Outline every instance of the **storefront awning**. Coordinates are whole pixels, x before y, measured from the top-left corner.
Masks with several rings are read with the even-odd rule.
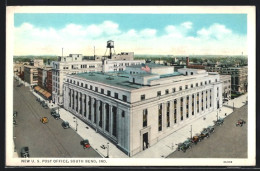
[[[51,97],[51,93],[50,93],[47,91],[43,89],[38,86],[34,87],[34,90],[38,92],[43,96],[48,99]]]

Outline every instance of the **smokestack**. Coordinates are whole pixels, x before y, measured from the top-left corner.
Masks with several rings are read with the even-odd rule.
[[[186,57],[186,66],[190,65],[189,64],[189,57]]]

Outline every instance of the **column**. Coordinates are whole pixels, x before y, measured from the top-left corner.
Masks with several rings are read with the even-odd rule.
[[[85,107],[85,94],[82,94],[82,117],[84,117]]]
[[[69,101],[70,99],[69,103],[69,107],[71,110],[72,106],[72,91],[73,90],[69,89],[69,99],[70,97]]]
[[[90,97],[91,99],[91,123],[94,124],[94,98]]]
[[[117,128],[116,126],[117,134],[117,138],[118,144],[121,144],[121,123],[120,125],[121,121],[122,116],[121,118],[122,112],[122,110],[118,108],[117,109],[117,115],[116,113],[117,121]]]
[[[174,125],[174,101],[170,101],[170,127],[173,127]]]
[[[82,94],[80,93],[78,93],[78,114],[82,115],[80,113],[81,107],[81,103],[80,99]]]
[[[77,93],[74,89],[74,102],[73,100],[74,104],[74,111],[76,111],[76,106],[77,108],[76,103],[76,99]]]
[[[162,131],[164,131],[166,127],[166,123],[167,125],[166,120],[167,122],[166,117],[167,117],[166,114],[166,108],[167,104],[168,103],[164,102],[162,104]]]
[[[186,121],[187,117],[186,118],[187,111],[186,113],[186,108],[187,96],[183,96],[183,121]]]
[[[102,105],[102,111],[103,109],[102,113],[103,117],[101,118],[103,118],[102,123],[103,121],[102,125],[102,129],[104,133],[105,130],[105,126],[106,116],[106,111],[105,107],[106,103],[103,102]]]
[[[96,118],[97,116],[96,121],[96,127],[98,128],[99,127],[100,113],[100,100],[96,100]]]
[[[175,99],[177,100],[177,124],[179,125],[181,121],[180,116],[181,118],[180,114],[181,116],[180,111],[180,105],[181,101],[180,103],[180,98]]]
[[[113,117],[112,112],[112,105],[109,105],[109,133],[111,137],[112,135],[112,129],[113,127],[112,128],[113,120],[112,115]]]

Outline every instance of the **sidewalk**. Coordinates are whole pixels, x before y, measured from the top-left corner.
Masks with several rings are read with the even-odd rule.
[[[174,132],[160,141],[154,145],[143,151],[133,156],[133,158],[164,158],[176,150],[178,143],[181,143],[187,139],[191,134],[190,132],[192,124],[192,135],[194,135],[201,132],[203,128],[207,127],[214,124],[213,122],[217,117],[217,111],[215,111],[210,113],[199,118],[198,119]],[[85,138],[89,139],[91,146],[103,157],[107,156],[107,148],[102,150],[101,146],[103,145],[107,147],[107,143],[109,142],[109,158],[128,158],[128,156],[120,150],[112,143],[86,124],[79,119],[77,119],[78,126],[77,128],[77,132],[84,140]],[[224,118],[233,112],[233,101],[234,103],[234,107],[238,108],[242,107],[247,99],[247,93],[235,99],[233,99],[223,105],[218,114],[219,117]],[[62,108],[60,108],[59,111],[62,120],[67,121],[70,123],[72,129],[76,130],[76,123],[74,118],[73,120],[74,115]],[[52,108],[58,107],[56,104],[50,103],[46,101],[49,107]],[[32,91],[34,95],[42,99],[38,94]],[[207,118],[204,121],[203,117]]]

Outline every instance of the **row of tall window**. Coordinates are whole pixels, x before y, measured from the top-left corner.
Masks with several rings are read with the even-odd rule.
[[[163,105],[162,103],[158,105],[158,131],[162,131],[162,119],[163,109]],[[171,108],[170,106],[170,102],[169,100],[166,104],[166,127],[170,127],[171,126],[170,117],[170,112]],[[173,121],[175,125],[177,122],[177,100],[176,98],[173,102]],[[184,106],[184,97],[181,97],[180,100],[180,120],[183,121],[185,115],[184,114],[183,108]],[[190,97],[189,96],[186,96],[186,118],[189,118],[190,101]],[[145,109],[143,111],[143,127],[146,127],[147,125],[148,111],[149,110]],[[206,110],[208,107],[208,91],[210,94],[210,108],[212,104],[211,97],[211,90],[206,90],[206,95],[205,99],[206,103]],[[194,113],[194,107],[195,99],[195,95],[194,93],[191,97],[192,97],[191,102],[191,114],[193,117]],[[201,111],[205,110],[204,109],[204,92],[201,92]],[[197,102],[197,113],[199,113],[199,93],[196,94],[197,98],[196,100]]]
[[[109,90],[106,91],[106,94],[105,94],[105,90],[102,88],[94,87],[91,85],[85,84],[85,85],[84,87],[84,83],[80,83],[78,80],[77,83],[74,79],[74,81],[67,79],[67,82],[69,82],[81,87],[97,92],[103,94],[107,95],[107,96],[114,97],[116,99],[123,100],[121,101],[127,102],[127,97],[126,95],[122,95],[122,98],[119,98],[119,93],[115,92],[114,91],[114,95],[112,96],[111,91]]]
[[[211,81],[210,79],[209,81],[201,82],[200,83],[201,86],[206,85],[209,83],[210,85]],[[146,98],[145,94],[142,94],[140,97],[141,101],[145,100]],[[162,95],[162,91],[157,91],[157,97],[158,97]],[[165,95],[169,94],[170,93],[169,89],[166,89],[165,91]],[[183,90],[183,86],[179,86],[179,91],[182,91]],[[176,88],[172,88],[172,93],[175,93],[176,92]],[[185,90],[187,90],[189,88],[188,85],[185,85]],[[193,88],[194,87],[192,83],[190,86],[190,88]],[[196,87],[200,86],[199,85],[199,83],[196,83]]]

